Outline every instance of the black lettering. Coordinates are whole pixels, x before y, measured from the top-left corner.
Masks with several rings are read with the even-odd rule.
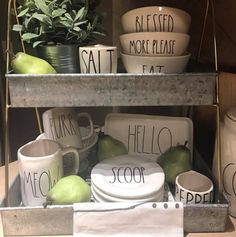
[[[158,18],[159,22],[159,29],[161,33],[163,30],[161,26],[162,26],[162,21],[161,20],[162,14],[160,14]]]
[[[149,40],[140,40],[134,41],[135,40],[131,41],[130,40],[129,47],[129,53],[132,54],[132,53],[139,54],[148,54],[150,53],[148,49],[149,45]]]
[[[124,170],[124,179],[126,182],[127,183],[131,183],[132,181],[132,171],[130,167],[126,167]],[[127,169],[129,171],[129,175],[127,175]],[[127,177],[130,177],[129,181],[128,179],[127,181]]]
[[[39,177],[39,181],[38,179],[39,185],[38,183],[39,187],[39,190],[41,195],[45,197],[46,197],[49,190],[51,189],[49,181],[50,180],[49,173],[48,174],[49,170],[48,172],[45,171],[41,173]],[[43,192],[42,185],[44,186],[46,183],[47,182],[43,181],[42,182],[43,176],[45,176],[45,178],[43,178],[48,180],[47,185],[48,183],[48,187],[45,191],[45,193]],[[44,187],[43,187],[44,189],[46,188]]]
[[[132,50],[136,51],[135,48],[135,41],[130,41],[130,45],[128,46],[130,46],[129,51],[130,52],[134,51]]]
[[[62,132],[62,137],[65,136],[67,136],[67,133],[70,137],[72,134],[70,132],[70,131],[67,126],[66,122],[65,122],[67,119],[65,115],[61,115],[59,118],[59,123],[62,128],[63,134]]]
[[[167,15],[165,13],[163,16],[163,31],[165,32],[166,31],[166,27]]]
[[[142,72],[145,73],[146,71],[146,69],[147,65],[142,65]]]
[[[143,183],[145,183],[145,179],[144,172],[145,168],[143,167],[141,167],[140,171],[141,169],[141,176],[143,180]]]
[[[50,129],[53,140],[55,140],[55,137],[53,128],[55,127],[53,118],[50,118],[49,121],[50,125]]]
[[[153,73],[155,72],[154,67],[155,66],[151,66],[150,69],[151,70],[148,72]]]
[[[163,48],[164,40],[160,40],[160,46],[158,50],[158,53],[163,54]]]
[[[69,126],[70,129],[69,129],[71,133],[71,135],[77,135],[78,134],[75,128],[74,127],[73,122],[72,124],[73,118],[74,117],[70,114],[68,114],[68,118]]]
[[[130,145],[131,141],[131,137],[133,139],[133,143],[134,147],[133,152],[137,151],[136,150],[136,138],[135,140],[136,134],[136,126],[134,126],[134,132],[131,132],[131,127],[129,124],[128,133],[128,151],[131,151]]]
[[[170,54],[174,54],[176,52],[174,51],[175,45],[175,40],[171,40],[170,42],[171,46],[170,47],[171,49]]]
[[[180,189],[180,201],[184,199],[185,198],[181,195],[184,194],[184,190]]]
[[[111,183],[115,183],[116,181],[120,183],[141,183],[141,182],[145,183],[144,172],[145,168],[143,167],[130,167],[126,166],[128,167],[114,167],[111,169],[113,174],[114,179],[112,181],[108,181]]]
[[[112,169],[114,180],[112,181],[108,181],[111,183],[115,183],[116,179],[116,174],[115,169],[117,169],[117,167],[113,167]]]
[[[125,169],[123,167],[119,167],[121,168],[118,168],[117,177],[118,182],[123,183],[120,179],[121,174],[120,176],[120,170],[124,169],[123,170]]]
[[[52,119],[54,120],[54,129],[56,138],[59,139],[63,136],[63,135],[60,119],[60,115],[57,120],[56,118]]]
[[[109,52],[110,58],[110,73],[112,73],[112,68],[113,62],[112,58],[113,60],[112,54],[113,56],[114,50],[112,49],[109,50],[108,48],[107,52]]]
[[[168,147],[172,147],[172,134],[169,128],[168,127],[164,127],[159,131],[158,136],[158,147],[161,154],[166,151],[163,149],[162,151],[161,143],[162,145],[161,139],[162,141],[162,135],[165,140],[167,139],[166,136],[167,135],[169,135],[169,145],[166,146]]]
[[[236,181],[235,183],[236,179],[235,181],[236,173],[235,171],[232,178],[232,189],[235,196],[236,196],[236,191],[235,187]]]
[[[226,185],[227,186],[225,182],[226,182],[227,179],[226,174],[228,174],[227,171],[229,167],[230,169],[230,166],[234,166],[234,163],[230,163],[226,165],[223,170],[222,176],[222,180],[223,188],[226,194],[230,196],[233,195],[226,189]]]
[[[98,70],[100,74],[101,72],[101,61],[100,50],[98,50]]]
[[[159,31],[158,27],[157,26],[156,20],[157,14],[153,14],[153,18],[154,30],[155,32]]]
[[[26,173],[24,170],[24,178],[23,189],[25,194],[25,188],[26,184],[30,183],[33,196],[34,194],[35,196],[35,192],[36,192],[34,187],[33,184],[31,176],[31,175],[30,171],[27,175]]]
[[[142,147],[142,152],[146,154],[150,154],[150,151],[148,151],[148,148],[145,152],[145,143],[146,145],[145,141],[146,141],[149,134],[148,131],[146,134],[146,128],[147,127],[143,126],[143,132]],[[152,141],[152,138],[151,139]]]
[[[194,198],[193,194],[189,192],[187,192],[186,199],[186,204],[190,203]]]
[[[163,66],[156,66],[157,70],[156,71],[157,73],[161,73],[163,68],[165,67]]]
[[[35,177],[39,174],[34,172],[33,175],[33,179],[34,193],[34,197],[37,198],[38,198],[37,191],[37,177]]]
[[[91,71],[91,67],[90,69],[92,63],[94,70],[95,73],[97,73],[96,67],[93,55],[93,53],[94,52],[90,51],[89,56],[89,60],[88,73],[92,72]]]
[[[149,32],[149,24],[151,23],[149,23],[151,15],[152,14],[148,14],[147,17],[147,32]]]
[[[195,203],[198,204],[202,202],[202,196],[200,194],[196,193],[195,196]],[[204,204],[205,202],[205,194],[204,196]]]
[[[136,16],[135,21],[135,31],[137,32],[141,32],[145,31],[148,32],[152,31],[157,32],[165,32],[163,31],[169,32],[173,32],[174,28],[174,21],[172,16],[171,15],[163,14],[147,14],[143,16]],[[154,28],[152,29],[151,30],[151,25]]]
[[[137,183],[140,183],[142,178],[142,173],[141,175],[140,168],[138,167],[134,167],[133,172],[134,181]],[[139,178],[137,181],[136,178],[139,177]],[[137,173],[136,171],[137,169]]]
[[[139,146],[140,142],[139,143],[139,138],[141,135],[141,131],[140,131],[142,127],[142,125],[137,125],[137,131],[136,136],[137,142],[136,140],[137,146],[137,151],[138,153],[142,153],[143,152],[139,150]]]
[[[168,32],[173,32],[174,26],[174,21],[172,16],[170,15],[169,14],[168,21]]]
[[[142,24],[141,24],[139,16],[136,16],[136,32],[142,32],[143,30]]]
[[[209,203],[210,201],[210,194],[209,193],[205,193],[203,196],[203,203]]]
[[[157,40],[153,40],[152,45],[152,53],[155,54],[156,52],[155,51],[155,47],[156,49],[158,44],[157,43],[158,41]]]
[[[81,56],[82,54],[82,60],[85,66],[86,70],[87,71],[82,71],[82,73],[88,72],[87,73],[89,72],[88,69],[89,71],[88,66],[86,63],[86,60],[84,58],[84,53],[88,54],[89,53],[85,50],[82,50]]]

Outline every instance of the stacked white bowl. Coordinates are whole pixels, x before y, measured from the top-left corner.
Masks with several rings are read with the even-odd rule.
[[[184,71],[190,58],[190,53],[186,52],[189,44],[190,38],[188,33],[191,22],[191,16],[186,12],[180,9],[170,7],[158,6],[150,6],[141,8],[134,9],[127,12],[121,17],[121,23],[123,28],[124,34],[120,35],[121,53],[121,57],[126,70],[129,73],[180,73]]]
[[[165,177],[162,168],[156,163],[146,158],[143,158],[139,156],[130,155],[126,154],[128,155],[116,156],[116,157],[104,160],[92,168],[91,175],[91,188],[94,200],[97,202],[142,202],[155,201],[153,202],[163,201],[164,195],[164,181]]]

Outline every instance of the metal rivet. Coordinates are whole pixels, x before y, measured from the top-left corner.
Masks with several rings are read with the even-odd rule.
[[[176,210],[177,209],[180,207],[178,203],[176,203],[175,206]]]
[[[168,208],[168,204],[166,202],[164,205],[164,208]]]
[[[152,206],[154,208],[156,208],[157,207],[156,203],[153,203]]]

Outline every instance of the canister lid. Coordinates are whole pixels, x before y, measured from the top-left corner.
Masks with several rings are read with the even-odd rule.
[[[102,161],[93,168],[91,174],[91,183],[101,191],[107,195],[123,199],[140,199],[151,196],[156,193],[163,188],[165,178],[164,173],[161,167],[156,163],[146,158],[144,158],[134,155],[122,155]]]

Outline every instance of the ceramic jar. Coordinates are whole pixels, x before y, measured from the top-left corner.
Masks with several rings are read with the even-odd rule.
[[[223,190],[230,203],[229,210],[229,214],[235,217],[236,217],[236,107],[234,107],[227,111],[224,116],[224,123],[222,124],[221,135],[221,148],[222,154],[221,152],[222,168],[222,180]]]
[[[85,46],[79,48],[80,67],[81,73],[89,73],[87,74],[93,73],[91,74],[98,73],[116,73],[117,71],[117,47],[113,46],[109,46],[98,44],[95,45]]]

